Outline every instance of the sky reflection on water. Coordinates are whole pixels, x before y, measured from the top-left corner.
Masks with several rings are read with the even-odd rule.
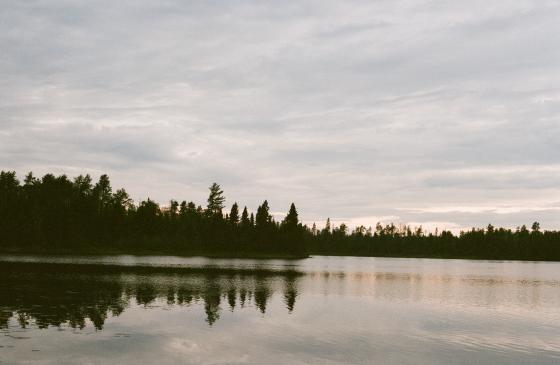
[[[182,271],[119,269],[86,270],[63,266],[15,263],[16,258],[2,257],[1,269],[4,279],[0,285],[0,364],[32,362],[59,364],[87,363],[162,364],[187,363],[222,364],[242,363],[391,364],[466,364],[479,363],[508,364],[556,364],[560,362],[560,264],[555,263],[404,259],[315,257],[304,261],[259,261],[260,272],[250,272],[254,260],[209,260],[216,269],[209,269],[207,260],[198,261],[200,271]],[[197,260],[172,258],[173,265],[196,266]],[[151,264],[163,265],[164,258],[156,258]],[[143,257],[143,264],[150,264],[150,258]]]

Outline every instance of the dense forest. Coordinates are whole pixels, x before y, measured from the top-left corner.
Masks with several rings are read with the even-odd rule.
[[[272,215],[267,201],[262,202],[255,214],[235,203],[226,211],[224,193],[216,182],[210,186],[207,204],[203,207],[192,202],[171,200],[168,205],[162,207],[150,199],[135,204],[124,189],[113,190],[108,176],[103,174],[95,184],[89,175],[81,175],[71,180],[66,175],[56,176],[49,173],[38,179],[29,172],[21,183],[15,173],[1,171],[0,176],[0,251],[20,253],[102,253],[159,254],[258,257],[304,257],[310,254],[373,256],[429,257],[497,259],[560,260],[560,231],[542,231],[536,221],[529,229],[524,225],[514,230],[494,227],[476,228],[455,235],[445,230],[433,233],[403,225],[377,223],[374,228],[361,226],[350,231],[344,223],[334,227],[328,219],[324,228],[310,227],[300,222],[296,206],[292,204],[283,220],[277,222]]]

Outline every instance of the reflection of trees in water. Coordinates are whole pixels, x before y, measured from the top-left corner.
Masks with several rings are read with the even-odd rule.
[[[207,323],[212,326],[220,317],[222,302],[226,304],[232,312],[237,308],[243,308],[251,302],[263,315],[274,292],[282,292],[285,305],[290,312],[293,310],[297,293],[297,277],[290,275],[251,275],[247,273],[236,275],[192,274],[188,275],[168,274],[147,275],[125,274],[100,275],[94,274],[81,275],[46,273],[28,273],[9,272],[0,286],[0,328],[7,328],[12,317],[23,328],[33,324],[40,328],[65,325],[75,328],[84,329],[88,318],[98,330],[102,329],[108,316],[117,316],[133,303],[147,307],[159,300],[168,305],[190,306],[194,303],[204,305]]]
[[[296,282],[294,278],[288,278],[285,282],[284,295],[283,293],[284,298],[284,302],[286,306],[290,313],[292,312],[294,308],[297,295],[297,287]]]
[[[210,326],[219,318],[220,306],[220,297],[221,295],[220,288],[216,286],[209,286],[203,293],[204,306],[206,315],[206,320]]]
[[[259,279],[255,288],[254,295],[254,301],[256,306],[263,314],[266,312],[266,308],[267,302],[271,295],[271,291],[265,280]]]
[[[158,296],[155,288],[152,284],[146,283],[141,283],[136,287],[135,294],[137,304],[147,306],[152,302],[157,299]]]
[[[24,279],[10,278],[0,286],[0,307],[3,314],[1,325],[6,326],[10,316],[14,316],[22,328],[28,327],[32,319],[38,328],[46,328],[50,326],[59,326],[66,323],[74,328],[84,328],[87,317],[98,330],[102,327],[109,313],[115,316],[120,314],[126,306],[121,285],[116,282],[103,282],[89,281],[84,278],[75,278],[71,280],[66,276],[60,279],[52,278],[52,282],[47,282],[45,276],[37,276],[37,278],[27,275]]]
[[[230,288],[227,292],[227,297],[228,303],[232,312],[235,308],[236,304],[236,292],[235,288]]]

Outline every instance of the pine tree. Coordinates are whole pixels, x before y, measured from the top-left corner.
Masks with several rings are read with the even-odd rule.
[[[176,217],[178,213],[179,209],[179,203],[175,200],[171,199],[170,202],[169,213],[171,217]]]
[[[99,180],[96,184],[93,189],[93,195],[97,202],[99,209],[105,206],[111,201],[112,195],[112,190],[109,178],[107,174],[101,175]]]
[[[222,209],[224,208],[225,198],[221,189],[220,184],[214,183],[209,187],[210,193],[207,201],[208,203],[206,212],[210,215],[222,215]]]

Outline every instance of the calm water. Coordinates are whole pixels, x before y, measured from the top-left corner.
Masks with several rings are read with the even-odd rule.
[[[168,257],[55,257],[45,258],[0,256],[0,363],[91,364],[360,364],[560,364],[560,263],[319,257],[298,261],[266,260],[222,260]]]

